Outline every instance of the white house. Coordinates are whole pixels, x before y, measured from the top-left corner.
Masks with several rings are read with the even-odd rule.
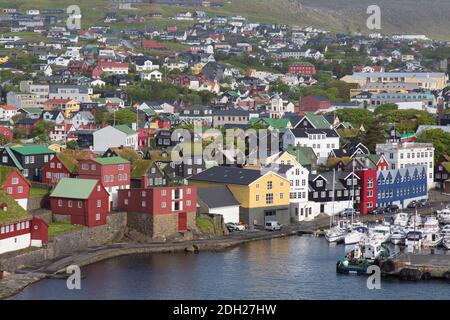
[[[10,105],[1,105],[0,108],[0,119],[5,121],[9,121],[12,117],[18,113],[18,109],[14,106]]]
[[[223,216],[223,222],[226,223],[232,222],[236,223],[240,222],[239,215],[239,208],[240,204],[235,198],[227,186],[217,186],[213,187],[198,188],[197,192],[197,200],[200,213],[218,214]]]
[[[154,71],[146,72],[142,72],[140,73],[140,77],[141,81],[146,81],[144,80],[152,81],[156,81],[161,82],[162,80],[162,74],[161,72],[157,70],[152,70]]]
[[[93,135],[93,151],[98,152],[104,152],[110,148],[123,146],[133,148],[134,150],[138,150],[138,133],[126,125],[120,125],[116,126],[108,126],[94,132]]]
[[[296,129],[288,129],[283,136],[283,149],[286,150],[289,145],[296,146],[311,147],[316,155],[318,160],[318,164],[322,164],[326,163],[328,157],[331,151],[339,148],[339,136],[334,129],[316,129],[298,128]]]

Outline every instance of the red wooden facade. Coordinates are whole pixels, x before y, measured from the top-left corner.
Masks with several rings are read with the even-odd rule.
[[[52,160],[45,165],[42,170],[42,182],[46,184],[57,184],[62,178],[67,177],[67,178],[71,177],[71,173],[70,171],[58,157],[59,156],[55,156]]]
[[[360,211],[361,215],[365,215],[377,207],[377,170],[369,169],[364,170],[359,170],[354,172],[360,179],[359,181],[361,189],[360,190]]]
[[[302,76],[314,76],[316,73],[316,69],[314,65],[305,63],[306,64],[294,64],[288,67],[288,73],[294,74]]]
[[[130,163],[108,164],[101,164],[94,160],[90,159],[88,160],[80,160],[78,166],[78,173],[80,178],[85,179],[95,179],[100,180],[103,185],[106,189],[114,187],[124,188],[130,185]]]
[[[22,176],[18,170],[14,168],[9,175],[5,180],[1,186],[3,191],[7,193],[12,196],[15,200],[24,199],[28,199],[30,192],[30,182]]]
[[[331,107],[331,103],[327,98],[323,97],[312,96],[308,96],[303,98],[301,97],[299,101],[299,105],[297,106],[296,107],[296,112],[302,115],[306,112],[315,112],[319,110],[325,110],[330,108]]]

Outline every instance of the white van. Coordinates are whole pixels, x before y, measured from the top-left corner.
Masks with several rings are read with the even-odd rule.
[[[265,224],[265,230],[273,231],[280,230],[281,230],[282,226],[281,224],[276,221],[267,221]]]

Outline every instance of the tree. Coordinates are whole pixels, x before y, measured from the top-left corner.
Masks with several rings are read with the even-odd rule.
[[[436,163],[442,155],[449,154],[450,150],[450,133],[445,132],[440,129],[433,129],[431,130],[426,130],[421,132],[415,141],[419,142],[428,143],[432,143],[435,149],[434,155]]]
[[[365,128],[368,128],[371,124],[373,120],[373,113],[366,109],[358,109],[347,108],[343,109],[340,109],[335,111],[336,115],[342,123],[343,122],[349,122],[355,125],[364,125]],[[328,114],[332,114],[334,113],[330,113]]]
[[[374,112],[375,115],[382,114],[391,111],[398,110],[398,105],[394,104],[384,104],[377,107]]]
[[[49,139],[49,132],[51,128],[54,124],[52,122],[46,121],[38,121],[35,127],[32,131],[32,136],[38,138],[40,142],[47,142]]]
[[[116,111],[114,116],[114,113],[113,113],[109,115],[108,123],[110,124],[121,125],[125,124],[126,125],[131,125],[132,123],[136,123],[136,113],[132,111],[129,109],[121,109],[117,111]]]
[[[0,145],[2,145],[2,146],[7,144],[8,142],[9,144],[9,140],[8,137],[3,134],[0,134]]]
[[[72,141],[68,141],[66,144],[67,149],[69,149],[73,150],[77,149],[78,145],[77,141],[75,140],[70,140]]]
[[[385,130],[382,124],[379,119],[380,118],[375,118],[367,129],[365,134],[363,135],[362,142],[373,154],[375,152],[376,144],[385,142]]]

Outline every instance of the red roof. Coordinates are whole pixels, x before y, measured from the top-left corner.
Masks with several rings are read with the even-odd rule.
[[[152,40],[144,40],[142,43],[142,47],[145,49],[167,49],[167,47],[163,44],[159,43],[158,41]]]
[[[0,107],[5,110],[17,110],[17,108],[13,106],[9,105],[1,105]]]
[[[101,68],[106,68],[110,67],[119,68],[127,68],[127,70],[129,66],[128,63],[114,62],[101,61],[98,63],[98,67]]]

